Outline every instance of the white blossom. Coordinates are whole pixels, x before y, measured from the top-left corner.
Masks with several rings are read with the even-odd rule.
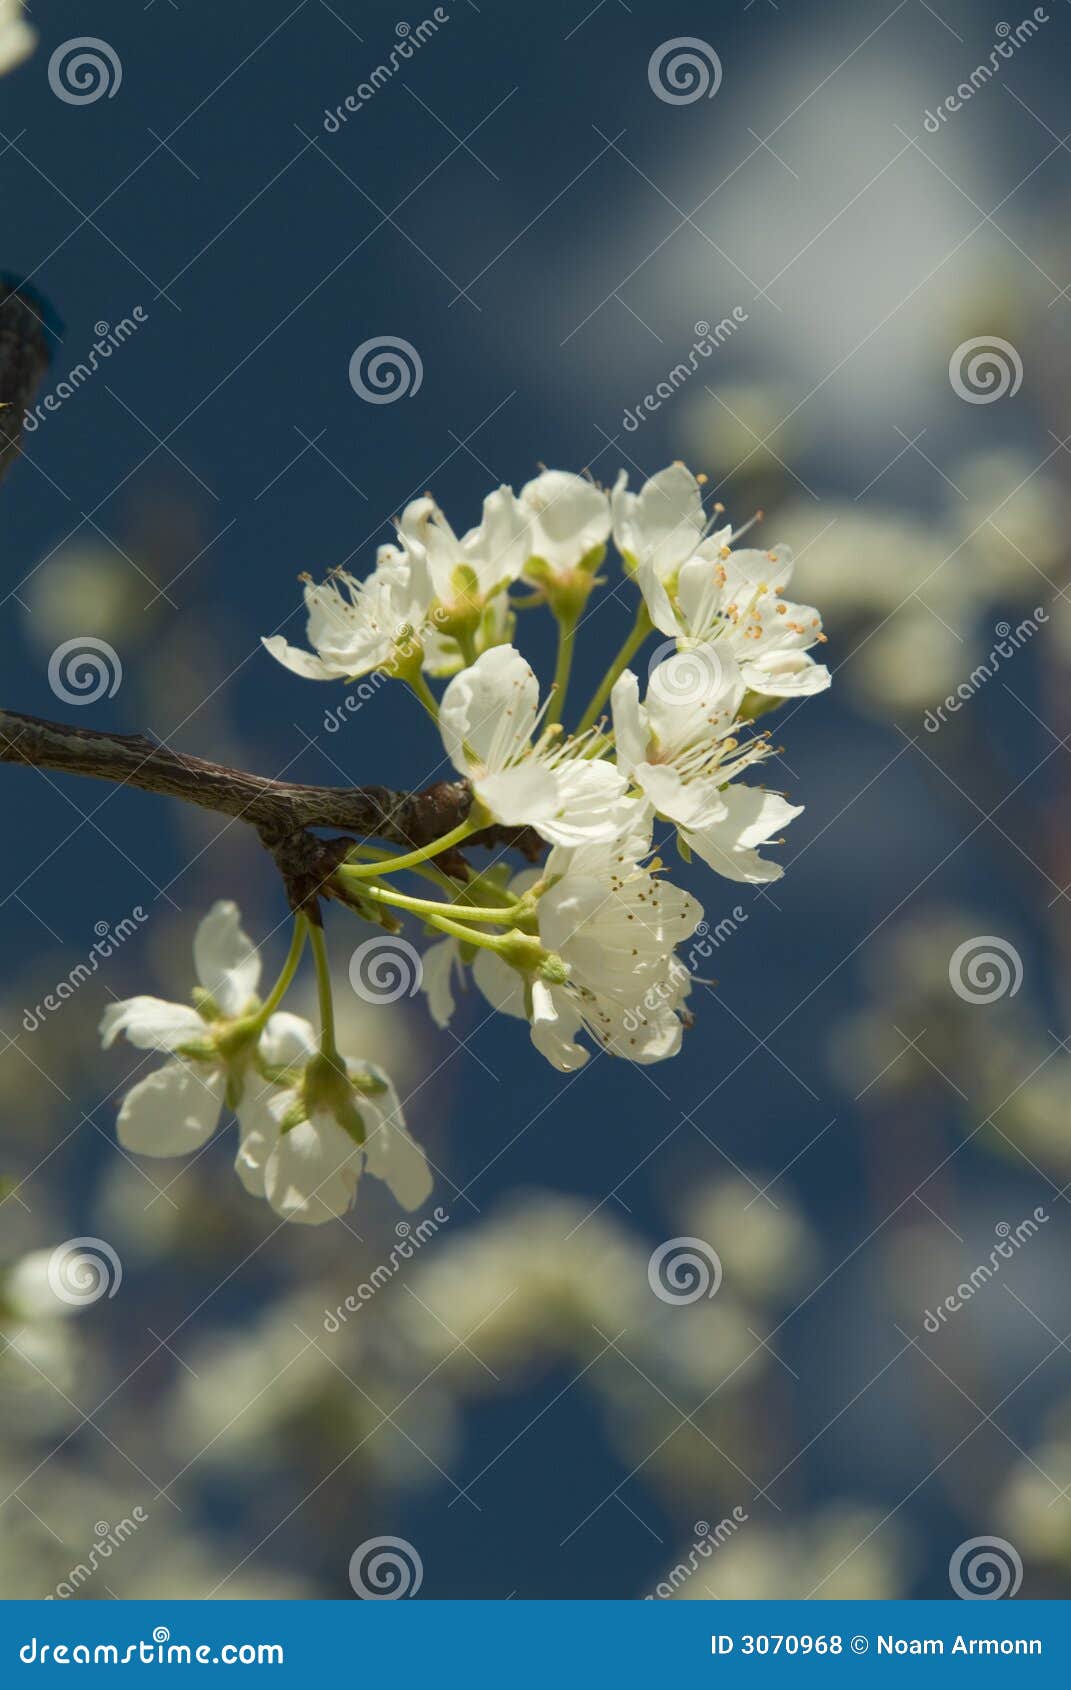
[[[479,616],[487,604],[519,577],[530,552],[530,530],[527,516],[509,486],[501,486],[485,498],[481,523],[459,538],[438,505],[429,496],[408,505],[399,524],[399,538],[414,570],[424,569],[432,596],[447,613],[442,625],[449,627],[451,614],[462,621]]]
[[[509,826],[530,826],[550,843],[568,845],[615,838],[627,824],[630,807],[625,799],[626,779],[608,759],[588,755],[588,740],[570,740],[551,728],[532,741],[541,716],[538,682],[529,664],[513,646],[499,646],[487,651],[449,683],[441,703],[440,724],[444,746],[456,769],[470,780],[475,793],[494,821]]]
[[[770,697],[802,696],[830,686],[829,671],[806,654],[825,637],[817,610],[784,598],[793,567],[789,548],[732,550],[733,530],[728,525],[709,533],[699,481],[681,464],[672,465],[647,481],[637,494],[627,492],[624,471],[613,492],[614,540],[633,568],[654,626],[689,647],[704,647],[720,640],[738,662],[748,689]]]
[[[317,1225],[345,1214],[352,1206],[363,1171],[384,1181],[402,1207],[413,1211],[425,1201],[433,1186],[424,1153],[408,1133],[397,1094],[387,1075],[374,1064],[345,1060],[345,1073],[331,1059],[318,1055],[315,1031],[303,1018],[281,1012],[270,1019],[260,1041],[259,1055],[269,1077],[242,1110],[236,1170],[249,1193],[264,1197],[283,1219]],[[284,1070],[280,1083],[271,1083],[272,1071]]]
[[[565,964],[565,981],[523,976],[493,951],[477,950],[472,977],[495,1009],[530,1020],[533,1045],[560,1071],[571,1072],[588,1061],[588,1052],[575,1040],[585,1030],[610,1053],[645,1065],[675,1055],[681,1045],[683,1004],[691,982],[688,971],[674,956],[674,947],[694,932],[704,912],[696,900],[642,865],[651,848],[649,819],[618,841],[552,849],[543,870],[526,871],[515,879],[510,889],[519,897],[540,879],[548,884],[537,902],[538,935],[544,947]]]
[[[281,634],[262,638],[263,646],[283,665],[304,678],[316,680],[353,679],[377,670],[393,671],[412,650],[419,654],[419,640],[431,592],[422,564],[394,546],[384,546],[372,574],[362,581],[341,569],[320,585],[307,579],[303,594],[308,615],[307,636],[312,652],[290,645]]]
[[[529,518],[531,538],[531,554],[525,565],[525,577],[538,581],[545,569],[555,576],[566,575],[583,564],[589,569],[601,562],[611,527],[610,499],[605,491],[583,476],[558,470],[546,470],[524,486],[520,495],[520,503]]]
[[[829,687],[829,670],[809,656],[810,647],[824,640],[820,615],[813,607],[794,603],[783,596],[793,570],[791,550],[781,545],[768,552],[752,549],[733,552],[714,537],[704,542],[678,572],[672,605],[649,601],[653,621],[663,632],[675,634],[684,646],[728,648],[739,664],[746,685],[757,693],[778,698],[809,695]]]
[[[194,943],[194,964],[200,984],[196,1007],[143,995],[109,1005],[99,1027],[105,1049],[122,1033],[138,1049],[166,1052],[173,1058],[135,1084],[124,1096],[118,1115],[118,1137],[127,1150],[143,1155],[176,1156],[195,1152],[215,1132],[225,1099],[239,1100],[249,1051],[240,1041],[230,1045],[226,1036],[241,1018],[255,1008],[261,966],[259,955],[240,925],[240,911],[232,901],[218,901],[198,926]]]
[[[745,768],[769,754],[765,737],[740,743],[738,713],[746,688],[741,671],[727,654],[711,665],[698,665],[698,680],[682,699],[673,696],[669,683],[659,685],[659,675],[674,668],[674,660],[653,672],[645,703],[640,703],[638,678],[627,670],[614,685],[612,703],[618,766],[633,780],[658,813],[674,823],[685,846],[719,874],[738,881],[763,882],[781,878],[782,867],[760,857],[757,849],[803,810],[773,792],[728,784]]]
[[[707,530],[700,485],[695,476],[682,464],[674,463],[647,481],[637,494],[627,491],[627,472],[621,471],[612,494],[614,544],[638,574],[638,580],[660,583],[671,577],[692,556]],[[728,530],[714,537],[721,541]]]

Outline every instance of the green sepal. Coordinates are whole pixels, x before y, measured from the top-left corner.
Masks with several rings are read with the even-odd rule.
[[[193,1004],[199,1015],[207,1022],[213,1022],[223,1018],[222,1012],[208,990],[200,985],[193,989],[191,996]]]
[[[367,1066],[351,1068],[350,1077],[354,1090],[366,1096],[380,1096],[389,1090],[387,1083],[376,1074]]]
[[[785,704],[789,700],[779,697],[774,697],[749,690],[745,694],[737,713],[741,721],[753,721]]]

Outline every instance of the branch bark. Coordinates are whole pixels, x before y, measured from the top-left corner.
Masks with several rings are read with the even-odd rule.
[[[380,786],[324,787],[274,780],[169,749],[140,734],[123,735],[58,723],[14,711],[0,710],[0,760],[127,785],[179,799],[250,824],[274,857],[294,907],[314,911],[317,896],[342,896],[329,879],[354,843],[374,839],[412,849],[424,847],[462,823],[471,807],[472,793],[466,781],[442,781],[414,794]],[[523,832],[492,829],[473,837],[473,843],[515,845],[531,857],[541,844]],[[444,866],[461,880],[468,876],[466,860],[456,851]],[[344,837],[324,840],[309,831],[315,828],[343,829]]]
[[[5,476],[19,455],[25,414],[48,367],[50,356],[46,333],[50,332],[58,339],[61,329],[48,303],[31,288],[18,286],[12,279],[0,275],[0,481]]]

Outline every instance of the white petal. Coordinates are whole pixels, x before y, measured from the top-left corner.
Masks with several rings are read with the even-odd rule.
[[[562,1072],[572,1072],[581,1067],[589,1060],[589,1052],[575,1042],[576,1035],[582,1030],[583,1022],[564,989],[551,987],[537,979],[532,988],[532,1017],[531,1038],[533,1044],[555,1068]]]
[[[725,736],[734,725],[747,685],[726,637],[682,647],[651,671],[645,705],[650,732],[659,740],[662,758],[697,742]]]
[[[387,1095],[359,1099],[358,1105],[366,1124],[365,1160],[368,1173],[385,1182],[399,1205],[410,1211],[420,1207],[430,1194],[433,1184],[424,1151],[408,1134],[394,1087],[390,1086]]]
[[[637,807],[636,802],[625,797],[627,782],[621,771],[604,759],[573,758],[561,762],[554,770],[558,787],[557,802],[553,816],[539,819],[533,815],[531,823],[546,840],[554,845],[573,846],[595,841],[609,841],[618,837],[630,827]]]
[[[665,976],[672,947],[689,936],[702,916],[701,906],[682,889],[640,870],[617,882],[569,874],[545,893],[539,904],[539,929],[545,947],[561,953],[572,969],[571,983],[597,1000],[611,995],[624,1005],[635,1004],[650,983]]]
[[[200,1148],[214,1132],[220,1116],[225,1088],[225,1075],[221,1069],[173,1061],[150,1074],[135,1085],[124,1097],[118,1116],[117,1129],[120,1145],[134,1154],[165,1157],[185,1156]]]
[[[633,556],[651,563],[660,576],[673,571],[694,552],[703,535],[705,520],[699,483],[683,464],[675,463],[648,480],[637,495],[615,498],[615,540],[620,548]]]
[[[827,666],[815,663],[805,651],[771,651],[760,656],[753,662],[744,664],[742,673],[747,683],[753,690],[767,695],[780,697],[809,696],[827,689],[831,683],[831,676]]]
[[[260,1037],[259,1054],[269,1068],[289,1067],[302,1064],[315,1054],[318,1047],[317,1035],[311,1024],[305,1018],[281,1010],[270,1017]]]
[[[664,584],[655,567],[649,560],[640,560],[636,570],[636,579],[651,619],[656,629],[670,636],[676,636],[680,631],[680,620],[674,609]]]
[[[727,574],[725,560],[719,556],[708,556],[708,547],[704,545],[698,553],[684,563],[679,572],[676,591],[678,603],[688,631],[696,638],[710,632],[715,620],[721,617],[724,605],[728,600],[726,593]]]
[[[562,802],[560,783],[555,773],[535,758],[527,758],[502,772],[473,776],[473,785],[477,796],[490,812],[495,821],[507,826],[539,826],[558,812]]]
[[[448,603],[454,598],[454,572],[464,560],[460,541],[444,514],[432,500],[416,501],[417,506],[424,504],[423,513],[410,524],[410,531],[420,535],[432,591],[441,602]]]
[[[611,518],[609,500],[605,492],[584,477],[568,472],[547,470],[522,488],[520,500],[533,519],[532,554],[556,568],[565,569],[576,567],[584,557],[606,541],[610,531]]]
[[[497,646],[479,656],[476,663],[455,676],[447,687],[440,705],[440,724],[444,745],[455,767],[463,774],[472,774],[474,765],[491,772],[497,772],[520,755],[530,740],[538,712],[538,682],[529,664],[513,646]]]
[[[769,882],[780,878],[784,872],[779,864],[761,858],[756,847],[770,840],[771,836],[802,812],[802,806],[792,806],[778,794],[751,787],[736,786],[729,788],[722,794],[728,813],[723,821],[687,834],[688,845],[717,873],[734,880],[755,883]]]
[[[498,1011],[523,1019],[527,1018],[522,980],[518,972],[489,950],[479,949],[473,963],[473,978],[478,988],[489,1003]]]
[[[632,670],[625,670],[614,685],[611,694],[612,717],[618,766],[626,776],[631,775],[637,764],[645,761],[649,736],[644,712],[639,702],[639,682]]]
[[[732,552],[726,561],[730,579],[742,584],[756,586],[763,582],[772,590],[787,588],[793,569],[793,555],[789,547],[780,544],[769,550],[745,549]]]
[[[148,996],[139,996],[108,1005],[99,1025],[103,1048],[109,1048],[120,1033],[124,1033],[131,1044],[142,1049],[174,1050],[189,1044],[204,1042],[206,1035],[206,1023],[193,1007]]]
[[[237,1016],[246,1008],[255,993],[261,970],[260,957],[252,942],[242,929],[240,911],[232,900],[220,900],[215,903],[209,913],[199,924],[194,941],[194,961],[199,980],[225,1016]]]
[[[426,495],[406,505],[398,524],[398,531],[406,556],[411,562],[414,555],[423,556],[426,551],[429,524],[436,513],[435,501]]]
[[[261,643],[270,654],[285,667],[303,678],[325,681],[346,677],[351,673],[349,666],[335,661],[329,663],[319,656],[289,644],[281,634],[262,638]]]
[[[265,1197],[265,1177],[267,1161],[279,1143],[280,1127],[276,1111],[285,1098],[284,1107],[288,1108],[297,1102],[297,1093],[291,1089],[284,1092],[265,1083],[259,1087],[250,1079],[246,1084],[241,1104],[238,1110],[239,1144],[235,1159],[235,1170],[243,1186],[251,1196]],[[275,1109],[271,1106],[275,1099]]]
[[[421,987],[427,996],[429,1012],[436,1025],[445,1029],[452,1019],[456,1006],[452,986],[452,976],[455,966],[460,967],[460,954],[457,940],[450,936],[429,946],[422,954]]]
[[[657,989],[648,988],[633,1006],[620,1006],[607,1000],[600,1008],[597,1029],[599,1040],[610,1054],[643,1065],[669,1059],[678,1053],[682,1042],[683,1025],[670,1002],[659,1003]]]
[[[317,1116],[282,1133],[265,1166],[265,1192],[272,1209],[283,1218],[307,1224],[320,1224],[344,1214],[352,1206],[363,1161],[363,1149],[330,1116]],[[273,1112],[285,1111],[285,1103],[273,1103]]]
[[[465,536],[461,544],[465,560],[475,569],[482,592],[489,593],[517,579],[531,552],[530,527],[527,514],[517,500],[510,487],[502,485],[484,500],[482,525]]]
[[[671,765],[653,765],[644,763],[635,770],[635,779],[658,813],[684,828],[703,827],[724,820],[728,812],[716,779],[684,781]]]
[[[730,822],[737,829],[739,842],[744,848],[755,847],[767,841],[802,812],[804,806],[793,806],[780,794],[757,788],[737,786],[728,788],[724,796],[730,813]]]

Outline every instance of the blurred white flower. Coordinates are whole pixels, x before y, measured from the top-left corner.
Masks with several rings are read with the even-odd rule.
[[[25,624],[28,634],[48,652],[65,639],[84,635],[122,642],[124,652],[135,643],[142,643],[155,625],[152,610],[144,605],[144,596],[132,591],[132,567],[117,550],[82,539],[62,547],[29,576],[20,593],[26,600],[30,612]]]
[[[23,0],[0,0],[0,74],[4,74],[17,66],[33,51],[37,43],[37,32],[25,21]]]
[[[1005,601],[1012,597],[1033,603],[1048,602],[1053,578],[1061,581],[1066,569],[1069,504],[1067,495],[1056,476],[1039,470],[1034,459],[1014,451],[980,453],[953,467],[952,478],[966,498],[966,503],[957,502],[955,507],[974,573],[976,596]]]
[[[779,1183],[776,1190],[776,1208],[759,1193],[765,1182],[761,1173],[756,1173],[753,1182],[734,1175],[700,1189],[685,1203],[684,1224],[689,1233],[713,1241],[723,1264],[725,1279],[741,1297],[764,1304],[787,1295],[797,1300],[817,1260],[818,1244],[810,1225]]]
[[[825,1600],[892,1600],[904,1595],[907,1559],[905,1536],[895,1522],[888,1522],[874,1509],[848,1502],[836,1502],[801,1520],[774,1528],[753,1519],[744,1524],[672,1592],[675,1600],[704,1600],[713,1596],[727,1600],[804,1600],[813,1597]]]

